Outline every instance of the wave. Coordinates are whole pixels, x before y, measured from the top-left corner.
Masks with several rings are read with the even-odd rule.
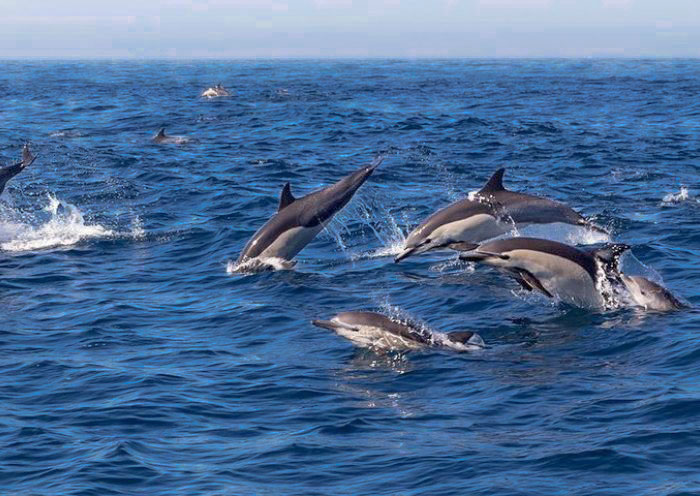
[[[682,185],[678,193],[670,193],[664,196],[661,203],[662,206],[668,206],[679,203],[685,202],[690,200],[693,201],[699,201],[690,195],[688,188]]]

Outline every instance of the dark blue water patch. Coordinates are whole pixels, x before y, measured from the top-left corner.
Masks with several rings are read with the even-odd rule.
[[[4,312],[0,331],[0,466],[0,486],[6,494],[130,495],[135,494],[431,494],[435,495],[692,494],[700,493],[698,435],[699,314],[694,308],[665,315],[629,308],[600,312],[572,309],[526,293],[500,273],[457,263],[453,253],[439,252],[393,264],[403,234],[435,210],[480,188],[497,168],[506,167],[505,185],[565,202],[613,231],[611,239],[632,244],[633,257],[622,259],[625,269],[661,281],[691,305],[699,306],[700,137],[700,64],[693,60],[477,60],[213,61],[171,62],[0,61],[0,164],[14,162],[27,139],[40,158],[9,185],[0,202],[0,289]],[[386,159],[343,213],[299,255],[296,270],[240,276],[226,273],[249,238],[276,210],[286,181],[298,197],[328,184],[380,154]],[[309,323],[351,309],[386,310],[396,307],[442,331],[476,330],[490,347],[469,355],[432,350],[379,356]],[[190,139],[182,145],[156,146],[150,139],[161,127]],[[198,93],[221,81],[235,93],[228,99],[202,100]]]

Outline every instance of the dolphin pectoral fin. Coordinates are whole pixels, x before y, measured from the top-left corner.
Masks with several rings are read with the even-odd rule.
[[[458,251],[470,251],[475,250],[479,245],[475,243],[465,242],[452,242],[447,245],[447,247],[453,250]]]
[[[288,181],[284,186],[281,192],[279,201],[278,212],[294,202],[297,199],[292,195],[291,190],[290,184]]]
[[[553,296],[542,284],[533,274],[525,270],[520,270],[517,272],[518,278],[515,279],[524,287],[526,285],[530,287],[530,290],[534,289],[539,291],[548,297],[553,299]]]

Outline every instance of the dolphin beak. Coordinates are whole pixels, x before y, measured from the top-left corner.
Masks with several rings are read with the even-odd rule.
[[[410,247],[412,248],[407,248],[403,250],[400,254],[395,257],[394,261],[395,263],[399,263],[400,261],[414,253],[417,249],[419,247]]]
[[[312,320],[311,322],[314,326],[327,329],[334,331],[335,331],[336,327],[332,321],[322,320]]]

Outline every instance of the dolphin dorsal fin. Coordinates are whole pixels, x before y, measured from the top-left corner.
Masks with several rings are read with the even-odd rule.
[[[36,158],[31,152],[29,148],[29,144],[27,143],[26,143],[23,148],[22,153],[22,167],[26,167],[32,164]]]
[[[623,253],[631,248],[629,245],[621,243],[611,243],[597,249],[589,250],[589,254],[593,256],[596,259],[603,263],[604,266],[615,270],[619,270],[619,259]]]
[[[156,136],[159,137],[165,137],[165,128],[160,128]]]
[[[503,176],[506,168],[501,168],[495,172],[489,180],[485,185],[478,193],[491,193],[505,190],[503,183]]]
[[[297,200],[292,194],[290,184],[288,181],[284,186],[281,192],[278,211],[280,211]]]

